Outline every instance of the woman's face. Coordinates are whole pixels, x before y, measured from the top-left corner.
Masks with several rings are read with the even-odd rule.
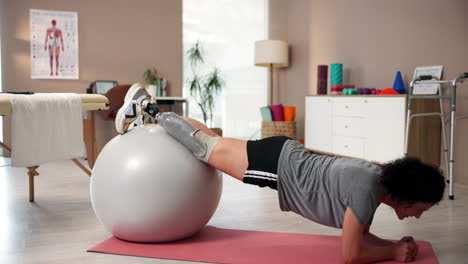
[[[405,218],[410,217],[415,217],[419,219],[423,213],[432,207],[434,205],[431,203],[421,202],[411,203],[405,202],[401,202],[394,209],[399,219],[402,220]]]

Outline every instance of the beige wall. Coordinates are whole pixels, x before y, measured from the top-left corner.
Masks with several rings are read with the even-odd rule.
[[[359,87],[373,87],[381,89],[392,86],[396,71],[400,70],[404,76],[405,81],[410,82],[415,66],[444,65],[444,78],[451,78],[464,71],[468,71],[468,36],[466,29],[468,25],[468,1],[464,0],[392,0],[294,0],[288,1],[270,0],[270,39],[279,38],[290,42],[291,66],[276,73],[279,77],[275,85],[279,90],[280,102],[296,105],[298,109],[298,121],[303,123],[304,95],[316,93],[316,69],[318,64],[328,64],[336,62],[344,63],[344,82],[355,84]],[[468,119],[458,121],[455,133],[455,173],[457,182],[468,184],[468,166],[465,161],[468,157],[468,140],[464,135],[468,134]],[[468,83],[458,88],[458,114],[468,114]],[[299,124],[299,130],[303,137],[303,124]]]
[[[143,81],[142,74],[147,67],[156,67],[161,75],[169,80],[169,95],[176,96],[182,95],[182,0],[98,0],[63,1],[49,0],[3,0],[0,17],[3,26],[2,33],[2,43],[3,91],[65,92],[84,93],[90,82],[98,79],[105,80],[116,80],[123,85]],[[31,80],[30,75],[29,8],[78,12],[79,42],[79,62],[80,80]],[[102,145],[115,134],[112,122],[100,121],[97,125],[98,144]],[[5,135],[6,143],[10,142],[10,129],[6,122]]]
[[[292,105],[297,107],[297,135],[300,139],[304,137],[304,96],[309,94],[309,80],[311,68],[309,57],[310,49],[309,22],[310,18],[309,11],[309,0],[294,0],[290,1],[278,0],[270,0],[269,13],[269,39],[277,39],[286,40],[289,45],[289,68],[281,68],[275,71],[274,86],[275,102],[287,105]]]

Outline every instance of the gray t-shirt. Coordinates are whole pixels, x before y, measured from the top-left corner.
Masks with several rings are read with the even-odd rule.
[[[306,218],[318,223],[337,228],[342,228],[346,209],[350,208],[361,225],[370,225],[375,211],[379,205],[385,190],[380,181],[381,167],[372,163],[361,160],[318,155],[308,152],[298,141],[288,140],[284,145],[280,155],[278,167],[278,192],[280,208],[284,211],[292,211]]]

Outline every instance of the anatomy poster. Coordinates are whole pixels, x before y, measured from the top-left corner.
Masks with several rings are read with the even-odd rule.
[[[70,12],[46,10],[30,9],[30,26],[31,60],[31,78],[36,79],[79,79],[78,48],[78,16],[77,12]]]

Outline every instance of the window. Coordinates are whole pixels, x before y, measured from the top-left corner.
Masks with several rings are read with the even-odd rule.
[[[198,41],[202,44],[205,56],[205,63],[196,69],[200,75],[209,73],[214,67],[218,67],[225,82],[223,92],[216,97],[213,121],[213,127],[219,127],[223,129],[223,136],[246,139],[259,138],[261,123],[260,107],[267,105],[267,73],[266,68],[254,66],[254,43],[258,40],[267,39],[267,26],[268,0],[183,0],[183,41],[184,63],[184,97],[190,98],[190,95],[186,81],[190,77],[192,71],[186,53]],[[190,103],[190,117],[203,121],[202,113],[197,104],[191,98]]]

